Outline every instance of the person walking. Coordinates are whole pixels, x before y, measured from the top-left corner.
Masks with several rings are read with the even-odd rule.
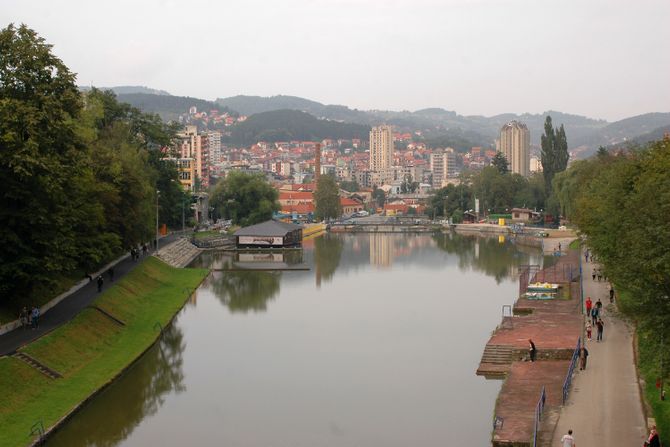
[[[597,307],[593,307],[591,310],[591,314],[592,324],[595,325],[596,325],[598,318],[599,315]]]
[[[31,314],[32,319],[31,317],[32,328],[33,330],[38,328],[39,324],[39,320],[40,312],[39,308],[37,306],[33,306]]]
[[[615,293],[613,287],[613,285],[610,285],[609,294],[610,303],[613,303],[614,301],[614,297]]]
[[[591,311],[592,307],[593,304],[591,299],[590,296],[588,296],[585,302],[586,311],[586,315],[589,316],[591,315]]]
[[[589,355],[588,351],[585,346],[582,346],[580,350],[580,370],[585,370],[586,368],[588,355]]]
[[[599,317],[596,323],[597,331],[597,341],[601,341],[603,340],[604,322]]]
[[[595,281],[596,279],[596,269],[594,268],[592,272],[592,280]]]
[[[595,306],[597,310],[598,317],[601,318],[603,314],[603,305],[600,299],[598,299],[595,304]]]
[[[533,362],[535,361],[537,349],[534,343],[531,339],[528,340],[529,344],[529,349],[530,361]]]
[[[576,444],[573,436],[572,435],[573,432],[572,429],[568,429],[568,434],[564,435],[561,439],[562,447],[576,447]]]
[[[656,425],[652,425],[650,431],[649,437],[648,438],[644,443],[643,445],[649,447],[661,447],[660,438],[656,429]]]
[[[585,258],[585,263],[588,263],[589,253],[588,249],[586,249],[584,254]]]
[[[597,272],[597,276],[598,282],[601,282],[602,278],[603,275],[602,270],[599,269]]]
[[[142,248],[142,252],[143,256],[146,256],[148,253],[148,247],[146,243],[143,243]]]
[[[29,314],[28,310],[26,306],[23,306],[23,307],[20,312],[20,319],[22,327],[26,330],[29,325]]]
[[[99,275],[97,279],[97,288],[99,293],[101,292],[103,287],[104,281],[104,279],[102,275]]]
[[[587,318],[586,324],[585,328],[588,341],[591,341],[592,337],[592,326],[591,321]]]

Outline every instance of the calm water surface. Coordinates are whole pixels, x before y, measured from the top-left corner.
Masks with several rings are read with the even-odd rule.
[[[195,261],[198,266],[236,271],[213,271],[162,338],[160,346],[152,349],[125,375],[99,395],[48,442],[49,446],[270,446],[283,447],[378,446],[489,446],[493,406],[501,384],[474,375],[486,341],[500,320],[502,304],[512,304],[518,291],[517,266],[543,262],[540,253],[490,239],[444,235],[330,234],[306,242],[303,251],[271,257],[233,256],[210,252]],[[310,271],[237,271],[241,268],[267,267],[308,266]]]

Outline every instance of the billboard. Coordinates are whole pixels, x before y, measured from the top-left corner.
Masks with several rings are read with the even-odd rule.
[[[263,236],[238,236],[238,244],[243,245],[251,245],[274,246],[283,246],[283,237]]]

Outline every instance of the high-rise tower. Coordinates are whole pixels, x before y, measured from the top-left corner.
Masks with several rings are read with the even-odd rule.
[[[392,164],[393,158],[393,135],[391,126],[383,125],[377,127],[373,127],[370,132],[370,139],[369,143],[370,155],[369,161],[370,171],[380,172],[384,172],[389,170]]]
[[[530,172],[529,168],[530,162],[530,134],[526,125],[520,122],[513,120],[503,126],[500,133],[500,138],[499,151],[503,153],[507,159],[509,171],[524,176],[528,176]]]

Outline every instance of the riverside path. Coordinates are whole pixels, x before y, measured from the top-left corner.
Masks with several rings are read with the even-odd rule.
[[[31,342],[74,318],[77,314],[92,303],[98,295],[96,282],[92,281],[68,296],[40,317],[38,328],[34,330],[29,328],[18,328],[0,336],[0,356],[11,354],[24,345]],[[140,262],[131,260],[129,255],[114,265],[114,282],[118,281],[136,266]],[[173,234],[161,238],[161,245],[168,244],[179,237]],[[105,281],[103,291],[112,284],[106,272],[97,272],[103,274]]]
[[[580,446],[596,446],[619,447],[641,446],[645,438],[646,428],[634,360],[632,328],[624,321],[617,317],[614,306],[609,304],[608,283],[594,281],[590,274],[593,268],[598,266],[590,263],[583,264],[584,301],[589,295],[594,303],[599,299],[604,303],[604,340],[596,343],[596,330],[594,326],[592,341],[585,341],[589,354],[586,370],[577,372],[573,380],[569,399],[561,410],[560,416],[552,441],[552,446],[560,446],[562,436],[572,429],[576,444]]]

